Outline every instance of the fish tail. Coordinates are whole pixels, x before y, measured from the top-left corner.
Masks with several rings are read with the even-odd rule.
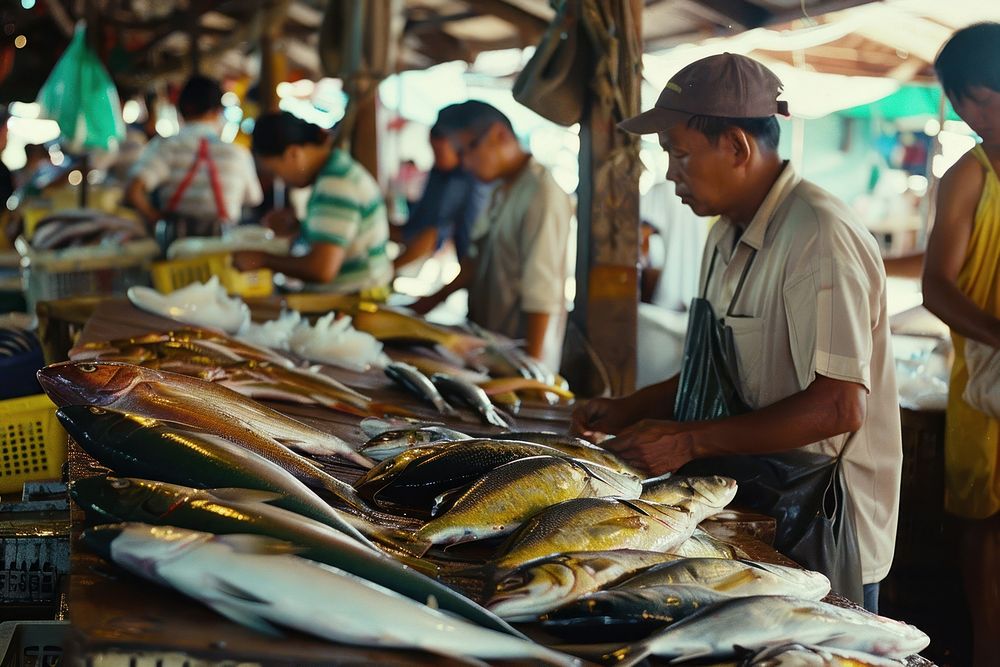
[[[438,568],[434,564],[419,560],[431,548],[431,543],[419,538],[416,534],[396,529],[387,529],[383,527],[368,532],[368,537],[398,557],[421,562],[420,566],[410,562],[405,563],[426,574],[428,569],[433,570],[433,575],[437,574]]]

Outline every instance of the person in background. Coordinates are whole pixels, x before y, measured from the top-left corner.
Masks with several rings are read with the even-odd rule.
[[[964,353],[967,338],[1000,349],[1000,116],[1000,23],[982,23],[956,32],[938,55],[934,67],[944,90],[957,113],[983,140],[955,163],[942,178],[938,194],[935,221],[927,246],[923,272],[924,305],[951,328],[955,353],[950,382],[945,439],[945,509],[965,519],[962,566],[973,626],[973,661],[976,666],[996,665],[1000,634],[1000,428],[998,420],[974,409],[961,398],[969,378]]]
[[[682,374],[622,398],[598,398],[578,406],[573,413],[572,432],[596,440],[601,434],[616,435],[601,444],[652,476],[672,472],[691,461],[729,455],[764,455],[796,450],[843,458],[845,488],[856,522],[865,608],[877,612],[879,584],[890,569],[894,551],[902,461],[901,429],[886,303],[886,280],[876,240],[843,203],[806,180],[777,151],[780,129],[775,114],[788,112],[785,103],[777,100],[783,85],[774,73],[751,58],[727,53],[698,60],[682,69],[666,84],[654,108],[619,125],[634,134],[656,134],[669,159],[667,178],[676,184],[676,195],[699,216],[721,216],[709,232],[702,262],[699,295],[710,304],[712,322],[723,324],[732,336],[737,376],[732,379],[749,412],[698,421],[676,421],[675,401],[686,372],[698,376],[699,365],[683,367]],[[684,356],[694,359],[712,352],[711,342],[689,326]]]
[[[292,187],[313,186],[305,217],[292,226],[311,247],[305,256],[279,256],[253,251],[237,252],[234,256],[235,265],[242,270],[265,268],[305,281],[310,289],[346,293],[372,293],[387,288],[392,277],[392,266],[386,254],[389,228],[383,196],[375,178],[346,151],[334,147],[332,134],[320,127],[285,112],[264,115],[257,119],[253,134],[253,150],[263,167]]]
[[[456,254],[461,263],[468,251],[473,226],[488,200],[491,185],[479,182],[472,174],[462,168],[461,159],[450,140],[438,122],[430,129],[430,142],[434,157],[434,164],[429,174],[421,198],[412,206],[408,222],[400,229],[398,241],[405,243],[405,249],[393,262],[397,270],[416,261],[425,259],[450,240],[454,243]]]
[[[19,189],[24,187],[29,184],[38,172],[45,167],[51,165],[48,151],[43,144],[29,144],[25,146],[26,164],[14,174],[15,187]]]
[[[182,218],[188,221],[187,233],[191,235],[215,235],[223,225],[239,223],[243,206],[252,207],[262,201],[262,193],[252,156],[245,148],[224,142],[219,138],[222,109],[222,91],[217,81],[201,76],[193,76],[184,85],[179,94],[178,107],[184,122],[180,132],[173,137],[152,139],[144,148],[126,189],[126,201],[138,211],[151,226],[164,217]]]
[[[472,100],[442,109],[437,122],[442,132],[451,136],[467,170],[483,183],[498,182],[489,203],[477,222],[472,245],[456,279],[434,294],[418,301],[413,308],[419,313],[426,313],[456,291],[467,287],[469,297],[468,320],[514,339],[524,339],[527,353],[542,361],[554,372],[558,372],[567,317],[565,285],[568,274],[568,244],[572,207],[568,195],[560,188],[546,168],[521,146],[508,118],[496,108],[484,102]]]
[[[0,158],[0,213],[6,210],[8,200],[13,193],[14,189],[14,179],[12,173]],[[8,131],[7,122],[9,115],[6,107],[0,104],[0,156],[6,148],[8,140]]]

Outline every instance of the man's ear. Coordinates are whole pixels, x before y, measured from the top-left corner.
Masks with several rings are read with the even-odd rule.
[[[733,165],[738,167],[747,164],[756,149],[756,145],[753,139],[745,130],[735,127],[729,127],[725,132],[723,136],[720,140],[725,142],[725,146],[733,161]]]

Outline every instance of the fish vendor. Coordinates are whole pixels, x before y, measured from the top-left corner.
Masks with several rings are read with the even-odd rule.
[[[183,226],[184,230],[172,230],[167,240],[176,236],[216,236],[225,224],[235,225],[240,221],[243,207],[253,207],[261,203],[263,196],[253,159],[245,147],[222,141],[220,137],[222,114],[222,90],[218,82],[210,78],[197,75],[190,78],[181,89],[177,105],[184,122],[180,132],[173,137],[153,139],[143,150],[126,189],[126,199],[144,218],[152,228],[163,218],[169,218],[175,226]]]
[[[426,313],[459,289],[469,288],[469,319],[485,328],[516,339],[524,339],[526,352],[558,372],[567,318],[565,286],[569,272],[568,245],[572,206],[569,198],[545,167],[521,146],[509,119],[492,105],[475,99],[442,109],[438,122],[443,132],[452,137],[467,170],[483,183],[498,182],[484,211],[477,221],[473,233],[473,244],[457,278],[436,293],[418,301],[413,307],[417,313]]]
[[[621,123],[622,129],[639,134],[656,134],[670,161],[666,178],[676,184],[677,195],[699,216],[718,216],[704,250],[698,297],[692,303],[682,371],[675,377],[619,399],[599,398],[579,406],[573,414],[573,431],[591,439],[614,434],[603,446],[652,474],[668,473],[694,461],[708,469],[728,460],[727,471],[740,480],[755,476],[762,460],[773,470],[785,470],[784,484],[798,478],[791,454],[824,458],[836,469],[827,487],[842,479],[843,494],[831,500],[820,488],[820,497],[845,512],[834,528],[855,525],[824,551],[827,561],[845,561],[854,550],[859,591],[868,610],[877,610],[878,586],[891,567],[895,540],[902,460],[901,429],[886,303],[886,278],[877,242],[847,205],[800,176],[796,166],[778,156],[778,114],[787,115],[787,103],[778,100],[783,84],[771,70],[749,58],[728,53],[704,58],[684,68],[667,83],[653,108]],[[824,517],[824,500],[814,507],[798,506],[793,488],[778,487],[778,532],[800,513]],[[809,567],[827,570],[823,563],[799,561]],[[737,503],[752,502],[761,498],[737,496]]]
[[[285,112],[264,114],[257,119],[253,133],[253,150],[263,167],[292,187],[313,187],[304,219],[293,223],[285,233],[297,231],[309,245],[309,251],[301,256],[280,256],[258,251],[234,252],[234,264],[242,271],[266,268],[304,281],[311,291],[376,294],[387,287],[392,277],[392,265],[386,254],[389,226],[382,193],[373,176],[345,150],[335,147],[333,135],[323,128]]]

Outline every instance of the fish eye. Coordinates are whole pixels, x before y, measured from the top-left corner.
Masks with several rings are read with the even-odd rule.
[[[117,489],[121,489],[128,488],[131,484],[130,480],[119,478],[109,478],[109,481],[112,488]]]
[[[88,373],[92,373],[96,371],[97,367],[92,364],[81,364],[77,367],[83,372]]]
[[[88,409],[91,414],[97,415],[101,415],[106,413],[107,412],[103,409],[98,407],[93,406],[89,406]]]

